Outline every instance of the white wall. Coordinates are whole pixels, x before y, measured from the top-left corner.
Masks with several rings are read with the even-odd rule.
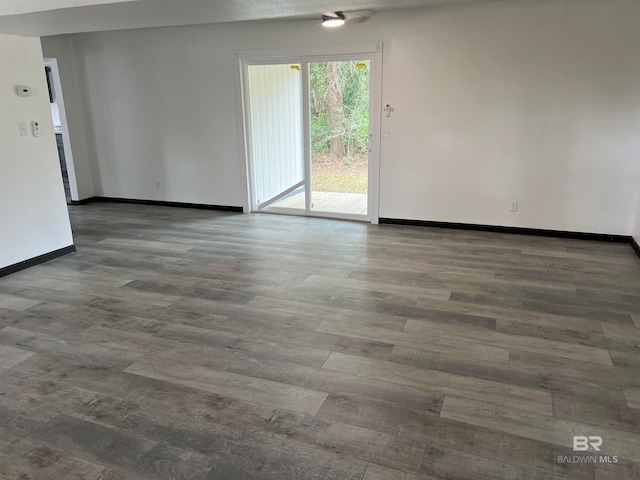
[[[49,103],[48,93],[39,39],[0,35],[0,268],[69,246],[73,243],[63,186]],[[18,85],[32,86],[33,97],[18,97],[15,90]],[[37,138],[31,135],[31,123],[34,119],[40,123],[41,135]],[[20,136],[18,124],[22,122],[28,122],[30,135],[26,137]]]
[[[86,79],[88,98],[75,97],[75,105],[88,105],[89,141],[95,144],[96,191],[108,196],[233,205],[241,205],[241,153],[237,141],[235,49],[244,49],[384,43],[383,104],[392,103],[396,112],[382,123],[392,134],[381,143],[380,217],[386,217],[513,226],[629,235],[632,231],[640,180],[640,55],[640,2],[633,0],[526,0],[440,7],[381,14],[366,22],[327,32],[314,22],[286,21],[169,28],[87,34],[43,40],[46,55],[63,42],[75,54],[78,77]],[[511,199],[520,201],[518,213],[508,212]]]

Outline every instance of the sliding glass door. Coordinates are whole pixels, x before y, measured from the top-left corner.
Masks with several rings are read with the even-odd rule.
[[[363,220],[372,220],[371,205],[372,178],[376,179],[370,170],[370,157],[373,150],[375,125],[379,131],[379,121],[373,113],[372,63],[374,55],[351,56],[337,55],[318,58],[284,58],[274,62],[247,62],[244,66],[244,85],[245,119],[251,211],[311,215]]]

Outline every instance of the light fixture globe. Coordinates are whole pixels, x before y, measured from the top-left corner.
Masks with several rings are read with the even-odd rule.
[[[335,12],[334,14],[328,15],[322,15],[322,23],[323,27],[333,28],[341,26],[345,24],[345,15],[341,12]]]

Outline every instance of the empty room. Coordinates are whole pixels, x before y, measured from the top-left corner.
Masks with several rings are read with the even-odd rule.
[[[0,0],[0,478],[46,480],[214,479],[219,480],[633,480],[640,478],[640,6],[638,0]]]

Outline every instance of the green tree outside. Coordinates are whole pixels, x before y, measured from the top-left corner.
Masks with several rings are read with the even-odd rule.
[[[313,168],[313,190],[318,191],[367,193],[367,164],[369,129],[369,91],[370,61],[349,61],[347,62],[322,62],[310,64],[309,76],[310,92],[311,141]]]

